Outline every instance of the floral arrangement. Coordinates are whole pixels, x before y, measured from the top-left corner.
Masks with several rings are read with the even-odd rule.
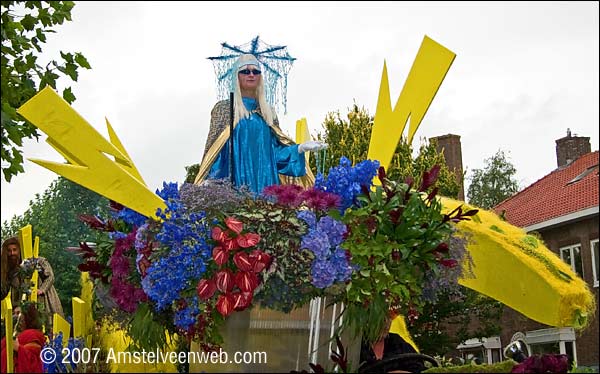
[[[78,268],[109,289],[108,294],[122,311],[133,315],[129,333],[137,343],[149,346],[164,344],[164,333],[149,337],[149,326],[157,326],[199,341],[206,350],[221,343],[219,328],[229,315],[256,305],[287,312],[302,306],[316,296],[329,295],[346,306],[343,329],[348,328],[372,342],[376,339],[390,311],[403,313],[410,318],[416,317],[424,300],[433,298],[446,287],[454,286],[468,259],[465,255],[464,241],[454,237],[453,223],[471,218],[477,210],[463,211],[460,207],[448,214],[443,213],[434,184],[438,176],[439,166],[425,173],[421,185],[415,189],[410,179],[403,182],[389,180],[377,161],[364,161],[354,166],[343,156],[338,167],[331,168],[327,176],[318,173],[314,187],[307,188],[291,185],[275,185],[266,188],[260,196],[254,196],[244,189],[237,190],[224,181],[211,182],[201,186],[185,184],[179,189],[176,183],[165,184],[157,194],[164,199],[167,208],[149,219],[117,204],[111,204],[112,216],[107,219],[86,215],[79,217],[90,227],[107,232],[106,241],[92,247],[82,242],[79,251],[84,261]],[[380,184],[373,186],[375,176]]]

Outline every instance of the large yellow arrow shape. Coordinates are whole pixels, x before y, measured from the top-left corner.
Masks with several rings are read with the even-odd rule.
[[[501,219],[496,213],[480,209],[476,219],[469,221],[462,221],[457,225],[459,232],[468,236],[468,250],[474,262],[473,278],[465,277],[458,282],[463,285],[495,299],[536,321],[552,326],[571,326],[577,328],[585,327],[595,312],[595,299],[588,286],[567,264],[535,237]],[[465,203],[454,199],[442,198],[444,209],[450,211]]]
[[[99,133],[50,87],[46,87],[17,110],[20,114],[49,136],[47,142],[66,158],[67,164],[34,159],[30,160],[68,179],[146,216],[154,218],[157,208],[166,209],[164,201],[147,187],[137,169],[122,145],[108,121],[106,121],[111,141],[107,141]]]
[[[385,61],[382,75],[378,100],[367,158],[373,160],[378,160],[383,167],[387,169],[404,130],[407,121],[410,115],[410,123],[407,143],[411,143],[415,133],[427,111],[456,55],[451,51],[429,38],[425,36],[393,111],[391,105],[387,68]],[[373,182],[379,183],[376,177]]]
[[[468,249],[474,261],[474,278],[462,278],[460,284],[496,299],[536,321],[553,326],[572,326],[578,328],[584,327],[595,310],[595,300],[586,283],[579,277],[561,260],[538,240],[522,230],[499,219],[495,213],[480,209],[477,220],[461,222],[458,226],[462,233],[469,236]],[[384,64],[376,113],[367,159],[379,160],[381,165],[387,168],[410,115],[408,140],[410,144],[417,129],[455,57],[454,53],[425,36],[393,112],[391,106],[387,68]],[[464,203],[443,197],[444,210],[450,211]],[[408,337],[402,327],[397,327],[402,336]]]

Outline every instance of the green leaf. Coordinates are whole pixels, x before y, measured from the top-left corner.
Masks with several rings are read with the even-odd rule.
[[[65,67],[65,72],[73,81],[77,81],[78,78],[77,65],[74,65],[76,64],[68,62]]]
[[[36,30],[36,35],[38,39],[42,42],[46,42],[46,37],[44,33],[43,29],[39,28],[37,29]]]
[[[30,15],[30,14],[26,14],[21,21],[21,23],[23,26],[25,30],[30,31],[34,29],[36,22],[37,24],[37,19]]]
[[[76,53],[75,56],[75,60],[79,66],[80,66],[87,69],[91,69],[91,67],[86,58],[80,53]]]
[[[71,87],[68,87],[64,89],[62,95],[64,100],[71,104],[75,101],[76,97],[73,94],[71,90]]]

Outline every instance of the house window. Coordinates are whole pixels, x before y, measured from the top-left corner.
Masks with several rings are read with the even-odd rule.
[[[592,264],[593,274],[593,286],[598,288],[599,284],[599,272],[600,268],[599,264],[600,260],[599,249],[599,240],[597,239],[592,241],[591,241],[590,245],[591,249]]]
[[[583,269],[581,255],[581,245],[579,244],[560,248],[560,253],[561,259],[571,266],[572,270],[575,272],[583,279],[584,275],[583,274]]]

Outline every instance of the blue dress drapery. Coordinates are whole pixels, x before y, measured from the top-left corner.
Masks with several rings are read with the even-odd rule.
[[[305,157],[303,153],[299,154],[297,144],[288,146],[279,142],[278,138],[260,115],[252,111],[257,108],[257,101],[252,98],[243,97],[243,101],[246,108],[251,113],[251,117],[241,119],[234,129],[233,136],[228,139],[218,155],[209,172],[207,178],[212,179],[230,178],[229,162],[230,158],[230,143],[233,138],[234,178],[236,186],[246,186],[255,193],[260,194],[265,187],[280,183],[278,174],[298,177],[306,174]]]

